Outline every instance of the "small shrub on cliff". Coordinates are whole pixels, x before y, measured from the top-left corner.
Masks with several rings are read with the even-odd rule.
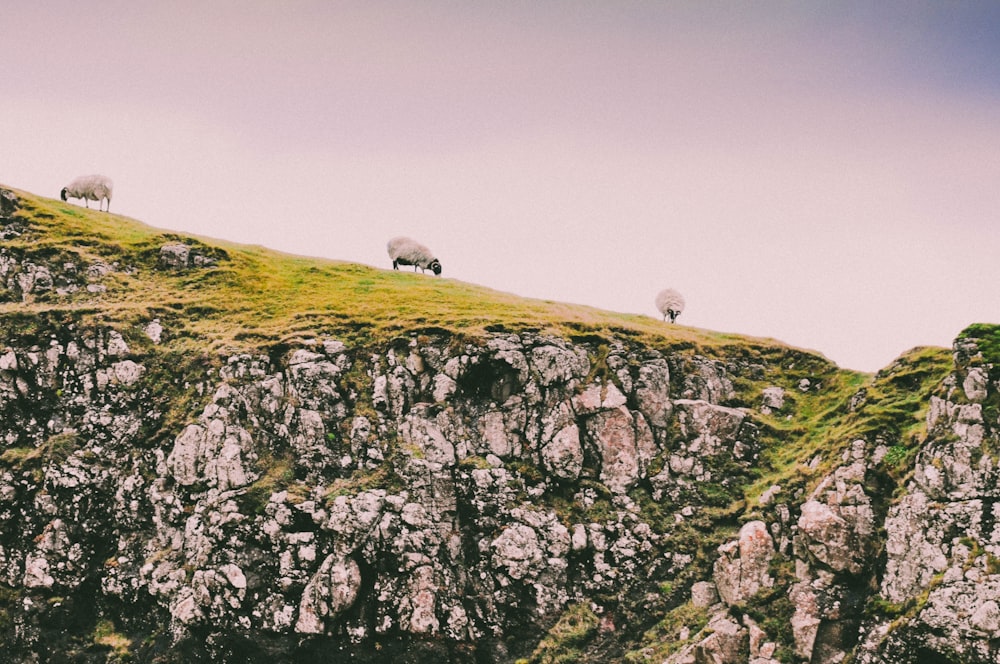
[[[568,664],[584,661],[582,649],[595,633],[599,623],[599,618],[585,602],[568,607],[557,622],[538,645],[526,664]]]
[[[906,607],[902,604],[894,603],[879,596],[874,596],[868,602],[865,608],[865,615],[869,617],[888,618],[895,618],[905,613]]]
[[[242,496],[243,512],[253,514],[263,514],[271,495],[275,492],[288,489],[295,482],[294,463],[290,456],[274,457],[262,454],[260,460],[261,464],[264,468],[264,472],[258,480],[250,484]],[[302,500],[306,499],[303,495]]]
[[[11,614],[16,612],[20,604],[21,599],[21,595],[19,591],[2,584],[0,584],[0,651],[8,651],[13,644],[14,638],[14,622]]]
[[[41,480],[43,467],[49,463],[61,464],[79,447],[79,440],[76,432],[68,432],[51,436],[47,440],[37,447],[20,447],[7,449],[0,456],[0,465],[22,472],[33,472],[37,481]]]
[[[701,633],[708,621],[709,615],[706,609],[697,607],[689,602],[675,608],[665,615],[663,619],[644,634],[641,641],[643,647],[626,653],[624,660],[627,664],[641,664],[660,661],[689,643]]]
[[[130,649],[132,644],[131,639],[116,631],[114,623],[109,620],[101,620],[96,624],[93,636],[94,645],[105,647],[111,650],[106,660],[110,663],[124,663],[133,661],[133,656]]]

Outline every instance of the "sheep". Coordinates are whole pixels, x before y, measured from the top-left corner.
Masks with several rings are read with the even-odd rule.
[[[671,323],[675,322],[676,317],[682,313],[686,302],[680,293],[673,289],[668,289],[663,290],[656,296],[655,303],[657,308],[663,315],[664,322],[668,318]]]
[[[76,178],[67,186],[63,188],[60,195],[61,200],[65,201],[69,198],[84,199],[86,208],[89,208],[89,200],[96,200],[99,204],[99,209],[103,208],[103,200],[107,198],[107,211],[109,212],[113,186],[112,180],[106,176],[98,175],[90,175]]]
[[[414,272],[418,266],[422,272],[426,269],[432,270],[435,275],[441,275],[442,267],[440,261],[434,257],[430,250],[425,246],[408,237],[396,237],[387,242],[387,251],[393,262],[393,270],[399,270],[398,265],[414,265]]]

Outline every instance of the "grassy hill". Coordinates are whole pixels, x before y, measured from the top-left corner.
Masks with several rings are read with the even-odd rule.
[[[769,470],[747,493],[752,497],[772,482],[808,473],[805,464],[820,451],[827,455],[853,439],[877,431],[907,452],[922,426],[927,393],[951,368],[950,352],[937,347],[910,350],[877,376],[840,369],[817,353],[798,349],[777,341],[668,324],[648,316],[615,313],[585,306],[525,298],[457,280],[339,261],[299,257],[264,248],[164,231],[123,216],[111,214],[14,189],[22,208],[15,215],[23,227],[21,234],[3,241],[2,248],[10,254],[28,256],[52,266],[105,264],[117,266],[101,282],[107,289],[95,293],[84,289],[64,295],[51,291],[0,304],[0,320],[9,335],[17,319],[64,314],[127,325],[159,317],[168,331],[163,350],[178,353],[194,351],[203,356],[279,348],[300,339],[330,336],[358,348],[377,347],[405,334],[440,333],[473,339],[488,332],[538,332],[597,344],[615,339],[656,349],[759,363],[766,371],[756,380],[736,379],[738,397],[731,405],[755,408],[761,385],[774,384],[787,388],[795,417],[758,415],[767,438],[796,444],[769,446],[764,461]],[[211,266],[179,270],[164,268],[159,257],[162,246],[181,242],[214,262]],[[796,388],[803,375],[824,388],[804,393]],[[863,389],[865,407],[851,411],[845,406]]]
[[[621,336],[655,347],[693,348],[705,352],[734,344],[781,348],[781,342],[724,334],[678,325],[669,325],[651,317],[610,312],[584,306],[522,297],[455,280],[340,261],[298,257],[259,247],[177,234],[148,226],[136,220],[14,190],[23,206],[18,214],[28,226],[23,234],[4,243],[7,250],[29,252],[50,262],[117,263],[130,272],[115,271],[104,293],[77,292],[69,296],[44,295],[29,302],[5,303],[3,313],[56,308],[100,309],[104,315],[123,318],[133,314],[165,316],[183,325],[185,335],[221,348],[265,345],[304,334],[324,334],[361,344],[383,341],[400,333],[427,328],[474,336],[485,331],[537,331],[564,336],[593,335]],[[213,267],[180,271],[158,269],[159,249],[165,244],[182,242],[217,260]]]
[[[132,354],[147,370],[148,408],[164,413],[146,442],[166,448],[200,408],[189,402],[197,397],[185,385],[203,379],[205,367],[219,368],[230,354],[249,352],[277,356],[310,340],[330,337],[344,341],[352,353],[350,376],[371,383],[365,362],[401,337],[408,340],[425,336],[471,343],[495,332],[536,333],[561,337],[580,344],[591,357],[592,374],[585,380],[615,380],[607,370],[608,346],[623,345],[640,358],[648,348],[670,357],[671,393],[685,374],[697,374],[698,356],[708,357],[733,381],[733,394],[721,405],[741,408],[759,435],[759,456],[752,466],[712,468],[716,481],[695,486],[702,509],[681,524],[675,522],[673,507],[652,500],[646,487],[631,492],[644,521],[670,539],[664,546],[692,552],[692,565],[659,590],[662,597],[647,607],[648,579],[640,579],[620,610],[640,633],[633,636],[636,653],[647,645],[663,656],[673,647],[678,625],[688,623],[687,589],[692,581],[709,576],[715,548],[749,519],[778,520],[757,498],[776,483],[787,500],[799,500],[842,461],[841,453],[860,437],[887,448],[870,492],[883,512],[895,488],[903,485],[923,440],[927,403],[954,365],[950,349],[925,347],[910,350],[875,375],[841,369],[821,355],[773,340],[672,325],[647,316],[622,314],[583,306],[526,298],[455,280],[332,260],[297,257],[262,248],[159,230],[128,218],[15,190],[20,208],[0,225],[0,351],[7,345],[39,351],[60,331],[76,326],[113,327],[127,337]],[[245,492],[263,505],[274,490],[305,485],[290,470],[292,463],[259,449],[260,476]],[[594,642],[596,617],[567,612],[566,622],[553,626],[550,654],[540,645],[535,662],[573,654],[580,624]],[[336,480],[333,491],[381,486],[387,476],[384,467]],[[554,490],[539,499],[559,515],[581,511],[571,491]],[[204,260],[179,268],[163,260],[162,248],[181,243]],[[0,461],[19,468],[53,451],[49,447],[7,450]],[[771,386],[784,388],[785,406],[774,413],[760,408],[762,389]],[[968,333],[993,355],[1000,346],[995,327],[971,327]],[[44,269],[53,283],[43,288],[25,288],[17,279]],[[141,330],[155,318],[165,330],[161,344],[154,344]],[[614,513],[605,489],[596,504]],[[538,471],[518,466],[512,469],[530,476]]]

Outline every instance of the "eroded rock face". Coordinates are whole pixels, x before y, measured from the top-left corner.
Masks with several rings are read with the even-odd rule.
[[[734,540],[701,548],[708,495],[720,513],[732,509],[757,458],[761,383],[735,408],[735,379],[759,371],[744,364],[612,345],[599,348],[536,335],[498,334],[476,343],[414,336],[361,352],[333,339],[302,340],[271,355],[242,353],[175,366],[176,356],[161,356],[179,324],[137,319],[133,329],[64,324],[0,349],[0,566],[0,602],[15,626],[7,642],[14,662],[53,657],[45,629],[61,605],[91,599],[122,628],[149,635],[156,647],[219,662],[251,649],[257,661],[323,655],[345,658],[428,649],[413,661],[513,662],[530,651],[568,607],[582,604],[597,617],[596,638],[608,639],[646,618],[620,610],[626,601],[662,615],[678,607],[700,618],[665,661],[773,664],[795,654],[809,662],[916,662],[925,653],[955,653],[977,664],[996,655],[1000,537],[996,462],[989,453],[999,423],[989,420],[997,383],[991,368],[961,370],[929,409],[930,440],[918,455],[907,492],[891,502],[876,492],[889,442],[858,440],[803,489],[792,482],[768,490]],[[874,595],[913,610],[894,626],[861,618]],[[753,616],[780,603],[783,630]],[[767,406],[788,414],[802,395],[779,405],[775,391]]]
[[[962,661],[976,664],[999,661],[1000,647],[996,641],[995,605],[1000,597],[1000,566],[996,562],[1000,553],[1000,498],[998,460],[989,450],[996,450],[998,422],[985,420],[981,403],[996,396],[995,367],[968,363],[981,357],[973,342],[964,339],[955,343],[956,370],[949,383],[961,386],[966,398],[975,403],[960,403],[932,396],[927,417],[928,440],[917,456],[912,480],[907,487],[907,494],[891,507],[885,520],[887,561],[879,593],[881,599],[900,606],[916,601],[918,609],[890,629],[890,623],[873,621],[866,629],[858,649],[858,661],[865,664],[887,661]]]
[[[853,449],[856,457],[850,465],[840,467],[813,492],[812,497],[801,506],[798,524],[799,535],[797,542],[803,557],[811,561],[812,565],[826,568],[835,573],[860,574],[866,565],[871,564],[871,555],[874,545],[875,517],[870,498],[866,494],[863,488],[866,466],[864,462],[865,444],[860,440]]]
[[[855,440],[844,453],[841,462],[795,505],[775,503],[788,498],[770,489],[758,504],[773,511],[775,522],[747,522],[738,539],[721,545],[712,576],[723,602],[732,607],[751,605],[769,589],[768,582],[743,586],[748,559],[743,546],[749,532],[773,535],[776,545],[771,560],[785,558],[794,567],[796,580],[782,593],[793,609],[788,623],[793,643],[781,645],[746,616],[750,648],[732,661],[762,663],[794,655],[802,661],[835,664],[851,658],[863,664],[914,664],[931,661],[996,662],[1000,654],[996,640],[1000,539],[997,487],[996,426],[984,417],[984,404],[992,403],[998,385],[992,365],[964,365],[981,357],[972,344],[956,344],[957,371],[944,383],[959,400],[931,397],[927,416],[928,438],[918,455],[907,491],[890,503],[872,491],[883,480],[879,470],[889,448],[877,441]],[[700,635],[668,661],[695,661],[696,654],[706,661],[724,661],[716,650],[706,650],[715,635]],[[722,624],[727,612],[713,609],[701,588],[697,605],[713,613],[711,623]],[[873,605],[901,612],[882,619],[864,617]],[[886,558],[881,569],[877,552],[884,542]],[[760,547],[762,562],[770,548]],[[873,579],[882,580],[876,591]]]
[[[647,352],[637,356],[616,345],[605,358],[608,374],[591,379],[593,350],[542,337],[496,336],[479,346],[410,340],[370,355],[356,355],[336,339],[318,340],[285,350],[280,357],[238,353],[209,368],[188,367],[184,381],[163,383],[175,368],[156,365],[156,351],[169,338],[160,319],[138,321],[135,329],[64,330],[47,348],[0,348],[0,399],[7,445],[27,450],[61,448],[59,460],[0,471],[0,495],[18,510],[3,511],[0,574],[7,584],[31,593],[65,594],[79,588],[99,586],[103,602],[133,603],[161,623],[160,637],[189,648],[208,630],[223,641],[247,630],[269,635],[288,652],[319,638],[349,649],[387,639],[432,638],[462,644],[493,642],[514,626],[547,624],[571,602],[635,583],[651,565],[661,565],[660,535],[644,520],[627,492],[649,481],[649,469],[679,426],[686,456],[731,454],[740,444],[742,412],[703,401],[674,404],[668,358]],[[715,364],[703,363],[695,383],[704,397],[725,388]],[[184,399],[189,409],[163,429],[166,398]],[[550,495],[571,496],[573,507],[560,513],[542,506]],[[192,266],[182,250],[160,254],[171,267]],[[707,649],[732,649],[720,634]],[[665,475],[657,483],[668,490],[677,480]],[[23,653],[39,646],[23,639]],[[690,559],[677,553],[677,570]]]

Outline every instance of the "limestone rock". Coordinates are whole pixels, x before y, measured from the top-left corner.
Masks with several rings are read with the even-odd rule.
[[[218,263],[216,259],[205,255],[201,250],[183,243],[169,243],[161,246],[159,253],[159,264],[163,267],[170,269],[181,270],[191,268],[200,268],[212,266]]]
[[[577,349],[572,349],[555,344],[543,345],[531,349],[528,360],[531,367],[538,375],[540,385],[544,387],[569,383],[573,380],[583,378],[589,369],[589,361],[584,353]]]
[[[18,210],[20,206],[20,203],[16,195],[11,190],[0,188],[0,217],[8,217]]]
[[[164,245],[160,248],[159,256],[160,264],[167,267],[178,269],[189,267],[190,247],[184,244],[176,243]]]
[[[728,377],[726,369],[720,363],[699,357],[695,357],[690,360],[691,365],[685,373],[679,397],[686,400],[705,401],[709,403],[718,405],[732,397],[734,392],[732,382]]]
[[[498,568],[503,569],[511,579],[521,579],[529,575],[534,568],[542,564],[544,555],[537,534],[533,528],[523,524],[514,524],[502,532],[491,544],[494,559]]]
[[[299,607],[299,616],[295,626],[295,631],[301,633],[323,633],[326,620],[331,620],[351,606],[356,600],[361,583],[361,574],[357,563],[352,559],[339,559],[330,554],[323,562],[304,590]]]
[[[694,606],[701,608],[707,608],[717,603],[720,599],[718,591],[714,583],[710,582],[701,581],[693,584],[691,591],[691,601]]]
[[[768,573],[769,564],[775,553],[773,540],[764,521],[750,521],[741,528],[738,539],[725,543],[719,547],[719,557],[714,565],[714,581],[720,597],[728,605],[744,602],[755,594],[761,589],[773,586],[774,580]]]
[[[457,460],[454,445],[447,440],[436,424],[416,414],[411,414],[406,417],[400,428],[400,434],[405,444],[409,445],[414,452],[432,462],[447,465],[453,465]]]
[[[677,653],[667,658],[663,664],[746,664],[749,647],[749,632],[725,613],[713,615],[703,633],[707,635],[699,641],[684,647]]]
[[[574,412],[578,415],[590,415],[600,411],[619,408],[626,404],[626,398],[613,383],[605,383],[595,382],[586,387],[583,391],[573,397],[572,402]]]
[[[673,407],[670,398],[670,377],[669,366],[665,360],[661,359],[646,361],[640,366],[638,378],[635,385],[635,400],[639,411],[643,413],[650,425],[657,428],[665,428],[669,426],[671,420]]]
[[[988,375],[983,367],[972,367],[967,373],[963,383],[963,389],[967,397],[971,402],[980,403],[985,400],[988,392]]]
[[[723,446],[732,446],[736,439],[745,416],[743,412],[736,409],[719,406],[700,400],[676,400],[674,404],[682,434],[688,442],[686,450],[690,453],[705,455],[718,453]]]
[[[227,425],[223,419],[209,418],[202,424],[191,424],[175,439],[173,449],[167,459],[167,465],[175,479],[182,485],[188,486],[202,480],[223,490],[246,485],[250,481],[243,463],[243,452],[251,447],[252,443],[248,432],[241,428]]]
[[[766,387],[762,392],[760,411],[763,414],[767,415],[780,410],[784,407],[785,393],[783,388],[776,386]]]
[[[808,500],[801,506],[796,544],[804,555],[834,571],[858,574],[868,565],[874,544],[875,516],[871,501],[865,492],[862,484],[865,478],[866,468],[863,461],[864,445],[862,440],[853,445],[859,459],[848,465],[839,467],[816,488]]]
[[[752,412],[719,404],[763,405],[762,387],[774,380],[793,387],[802,374],[786,374],[800,351],[764,359],[720,349],[712,360],[691,349],[652,349],[631,338],[573,343],[534,332],[485,334],[475,340],[428,329],[361,349],[315,336],[299,321],[278,347],[183,358],[173,352],[190,328],[163,309],[176,333],[162,336],[140,312],[118,327],[57,307],[34,319],[28,311],[0,347],[0,580],[8,629],[2,644],[10,661],[47,661],[93,641],[92,619],[74,631],[76,609],[92,605],[133,639],[133,658],[170,651],[198,661],[383,658],[422,662],[458,658],[507,661],[530,656],[544,634],[578,601],[598,622],[578,643],[581,660],[601,658],[643,639],[636,626],[665,612],[692,620],[663,638],[684,640],[667,661],[771,664],[789,657],[787,637],[802,660],[834,664],[853,656],[858,664],[904,664],[936,658],[975,663],[997,661],[1000,541],[996,417],[990,405],[997,371],[973,345],[956,349],[957,370],[928,404],[928,439],[904,442],[919,447],[906,486],[893,486],[886,459],[897,442],[888,430],[849,444],[840,460],[821,448],[811,469],[840,464],[825,477],[795,472],[742,512],[714,509],[705,482],[736,495],[756,479],[757,430],[772,434]],[[710,527],[750,518],[705,576],[704,541]],[[43,265],[62,288],[61,274],[108,273],[82,258]],[[25,256],[0,247],[0,283],[22,274]],[[817,372],[795,404],[813,407],[826,373]],[[863,416],[879,395],[874,391],[850,416]],[[757,622],[740,614],[739,604],[768,617]],[[906,608],[886,618],[879,610],[886,603]],[[114,610],[120,606],[137,609],[122,623]]]
[[[579,428],[576,424],[569,424],[555,433],[551,440],[543,446],[541,456],[544,467],[555,477],[561,480],[574,480],[578,478],[583,467],[584,457]]]

